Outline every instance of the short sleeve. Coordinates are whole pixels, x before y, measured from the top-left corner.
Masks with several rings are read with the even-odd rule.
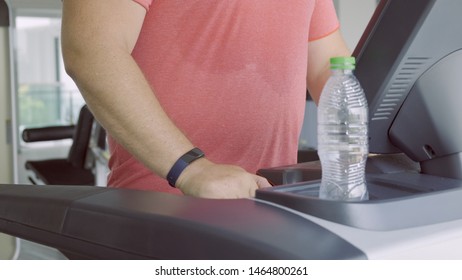
[[[153,0],[134,0],[132,1],[136,2],[141,5],[148,11],[151,4],[152,4]]]
[[[335,8],[332,0],[315,0],[316,3],[311,20],[309,34],[309,41],[313,41],[327,36],[335,31],[339,28],[339,23]]]

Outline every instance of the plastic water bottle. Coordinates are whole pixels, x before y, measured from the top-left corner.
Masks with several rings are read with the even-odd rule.
[[[355,68],[355,57],[335,57],[330,60],[332,74],[322,92],[318,108],[318,153],[322,168],[322,176],[319,197],[323,199],[351,201],[368,200],[368,194],[365,177],[365,167],[368,154],[368,107],[364,92],[353,72]]]

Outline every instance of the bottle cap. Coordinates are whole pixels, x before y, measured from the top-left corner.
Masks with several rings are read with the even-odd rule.
[[[355,68],[355,57],[332,57],[330,60],[330,68],[333,69],[343,69],[354,70]]]

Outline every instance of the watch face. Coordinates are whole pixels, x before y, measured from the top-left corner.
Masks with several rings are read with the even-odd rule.
[[[193,149],[184,155],[184,159],[183,160],[189,163],[193,160],[204,156],[204,154],[200,149],[196,148]]]

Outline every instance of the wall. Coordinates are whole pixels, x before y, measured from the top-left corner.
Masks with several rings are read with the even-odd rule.
[[[10,136],[10,130],[11,112],[10,107],[9,72],[8,23],[8,10],[4,1],[0,0],[0,82],[0,183],[13,183],[12,168],[12,146]],[[10,259],[13,258],[16,251],[16,238],[0,233],[0,260]]]
[[[353,51],[373,13],[377,4],[377,0],[336,0],[336,8],[338,12],[338,16],[341,24],[341,30],[346,42],[350,49]]]
[[[0,105],[0,183],[13,183],[12,168],[12,155],[11,132],[11,128],[10,124],[11,120],[10,91],[9,87],[10,83],[9,65],[8,30],[6,23],[2,21],[3,26],[0,26]],[[6,6],[4,6],[3,0],[0,0],[0,6],[2,18],[4,19]]]
[[[10,7],[10,9],[14,9],[18,8],[25,9],[30,9],[35,11],[43,9],[53,9],[60,8],[62,4],[62,0],[6,0]]]

